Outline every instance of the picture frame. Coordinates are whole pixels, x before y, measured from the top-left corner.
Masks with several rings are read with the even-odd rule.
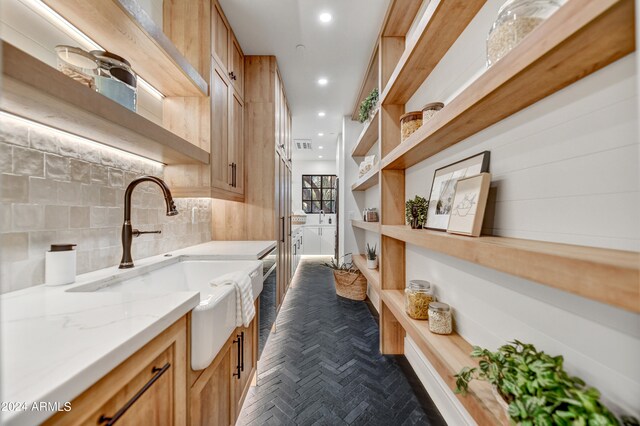
[[[427,212],[426,227],[428,229],[446,231],[448,226],[451,209],[455,192],[455,184],[459,179],[489,172],[490,152],[486,151],[480,153],[440,168],[435,171],[429,195],[429,207]]]
[[[447,229],[447,232],[452,233],[476,237],[480,236],[486,207],[491,180],[491,173],[481,173],[474,176],[462,178],[457,181],[454,199]]]

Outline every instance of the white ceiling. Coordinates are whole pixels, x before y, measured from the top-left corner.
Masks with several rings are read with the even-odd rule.
[[[322,155],[324,160],[335,158],[337,136],[341,131],[343,115],[350,115],[382,22],[389,0],[219,0],[222,7],[246,55],[275,55],[282,75],[289,104],[292,111],[294,139],[311,139],[315,150],[311,152],[299,152],[294,149],[294,160],[313,160]],[[330,12],[333,18],[329,24],[320,23],[319,15],[323,12]],[[316,83],[322,76],[330,81],[323,88]],[[318,117],[318,111],[325,111],[327,115],[323,118]],[[302,52],[295,47],[300,44],[306,46]]]

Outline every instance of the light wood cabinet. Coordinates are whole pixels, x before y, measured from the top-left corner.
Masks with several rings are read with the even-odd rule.
[[[231,185],[231,170],[229,159],[229,144],[230,139],[229,124],[231,119],[229,114],[230,94],[230,85],[222,70],[216,65],[214,65],[211,77],[211,186],[225,191],[230,189]]]
[[[58,413],[47,421],[45,425],[100,425],[116,420],[118,425],[138,425],[143,424],[166,425],[187,425],[187,319],[183,317],[71,402],[72,411]]]
[[[244,401],[256,372],[258,344],[257,323],[259,315],[257,310],[256,316],[248,327],[238,327],[232,334],[211,364],[205,369],[198,372],[190,372],[194,380],[190,390],[190,424],[196,426],[219,426],[234,425],[240,412]],[[255,302],[257,309],[260,302]]]
[[[241,96],[242,97],[244,86],[244,55],[240,46],[240,45],[234,35],[231,38],[230,46],[231,58],[229,75],[234,86]]]
[[[230,170],[232,174],[231,179],[231,190],[239,194],[244,194],[244,105],[237,91],[232,90],[230,101],[230,118],[231,136],[229,140],[228,157],[228,161],[231,166]]]
[[[211,53],[223,67],[225,71],[229,68],[229,47],[231,36],[231,29],[221,8],[217,1],[212,1],[211,18]]]

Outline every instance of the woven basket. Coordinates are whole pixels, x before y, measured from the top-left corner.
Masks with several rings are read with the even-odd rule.
[[[352,272],[340,270],[333,270],[336,290],[337,295],[343,297],[353,300],[362,301],[366,299],[367,285],[367,281],[360,271]]]

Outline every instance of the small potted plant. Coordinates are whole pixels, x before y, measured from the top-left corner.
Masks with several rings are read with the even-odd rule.
[[[379,93],[377,88],[374,88],[369,94],[361,103],[359,109],[359,120],[362,124],[371,119],[377,109]]]
[[[422,197],[416,195],[414,199],[407,200],[405,204],[405,213],[407,224],[409,224],[412,229],[421,229],[426,226],[427,213],[429,204],[428,200]]]
[[[333,257],[330,263],[324,263],[325,266],[333,270],[335,286],[337,295],[343,297],[353,300],[362,301],[366,299],[367,284],[367,280],[358,269],[353,266],[353,263],[347,263],[341,260],[352,254],[350,252],[336,261]]]
[[[367,268],[370,269],[376,269],[378,266],[378,260],[376,252],[377,248],[377,244],[372,247],[367,243],[366,246]]]
[[[504,421],[514,424],[533,425],[618,425],[620,421],[601,403],[599,391],[586,385],[580,378],[569,376],[563,367],[563,356],[552,357],[530,345],[516,340],[500,347],[496,352],[475,346],[470,356],[480,359],[477,368],[464,367],[456,376],[457,393],[466,394],[469,384],[473,379],[491,383],[497,401],[504,409]]]

